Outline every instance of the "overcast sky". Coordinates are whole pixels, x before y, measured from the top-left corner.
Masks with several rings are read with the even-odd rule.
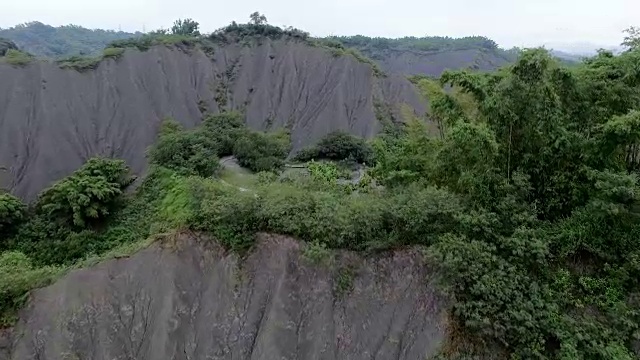
[[[251,11],[259,11],[266,15],[270,23],[277,25],[289,25],[303,29],[316,36],[361,34],[371,36],[397,37],[404,36],[446,35],[450,36],[483,35],[493,39],[504,47],[568,43],[589,43],[601,46],[616,46],[622,41],[622,30],[632,25],[640,25],[640,0],[395,0],[316,0],[312,1],[286,0],[106,0],[98,1],[76,0],[3,0],[0,9],[0,27],[7,27],[34,20],[53,25],[75,24],[91,28],[121,29],[125,31],[148,30],[170,26],[174,19],[190,17],[199,22],[203,31],[212,31],[233,21],[246,22]]]

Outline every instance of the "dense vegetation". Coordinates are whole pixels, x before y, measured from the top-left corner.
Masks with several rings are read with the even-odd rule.
[[[287,132],[266,133],[249,130],[244,124],[241,114],[236,112],[228,112],[217,115],[208,115],[201,126],[193,130],[185,131],[177,122],[170,120],[165,121],[162,126],[158,143],[149,152],[151,163],[166,167],[182,175],[195,175],[206,177],[215,175],[219,167],[218,158],[231,155],[235,156],[241,165],[253,171],[277,171],[283,167],[284,161],[290,150],[290,138]]]
[[[457,38],[433,36],[429,37],[412,37],[392,38],[370,37],[359,35],[354,36],[337,36],[326,38],[329,40],[340,42],[346,47],[358,49],[368,56],[374,59],[381,59],[389,50],[398,51],[415,51],[438,52],[464,50],[468,50],[472,49],[491,52],[509,61],[515,61],[519,52],[518,49],[505,50],[498,47],[498,45],[492,40],[482,36],[474,36]]]
[[[93,30],[74,25],[54,27],[37,22],[30,22],[32,23],[21,24],[11,28],[4,29],[0,29],[0,37],[8,39],[14,42],[21,49],[37,57],[58,58],[73,56],[94,55],[99,54],[109,42],[141,35],[140,33],[133,34],[119,31],[103,30],[97,29]]]

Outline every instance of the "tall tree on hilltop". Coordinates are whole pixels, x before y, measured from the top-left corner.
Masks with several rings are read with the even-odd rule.
[[[189,18],[184,20],[180,19],[175,21],[171,29],[171,33],[175,35],[198,36],[200,35],[199,28],[199,23]]]
[[[255,25],[263,25],[267,23],[267,19],[265,15],[261,14],[260,13],[256,11],[250,15],[250,23],[254,24]]]

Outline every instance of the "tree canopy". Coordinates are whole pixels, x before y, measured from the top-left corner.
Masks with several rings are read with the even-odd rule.
[[[175,21],[171,29],[171,33],[175,35],[196,36],[200,36],[199,27],[199,23],[192,20],[188,18],[183,20],[179,19]]]

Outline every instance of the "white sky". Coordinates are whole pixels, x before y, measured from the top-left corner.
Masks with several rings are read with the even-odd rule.
[[[622,41],[622,30],[632,25],[640,26],[640,0],[395,0],[319,0],[311,1],[289,0],[22,0],[0,0],[0,28],[30,21],[37,21],[56,26],[70,23],[92,28],[120,29],[124,31],[147,30],[170,26],[174,19],[190,17],[199,22],[203,31],[212,31],[233,21],[246,22],[251,11],[259,11],[266,15],[270,23],[277,25],[291,25],[302,29],[316,36],[361,34],[371,36],[397,37],[404,36],[446,35],[456,37],[470,35],[481,35],[489,37],[506,47],[585,43],[601,46],[616,46]]]

